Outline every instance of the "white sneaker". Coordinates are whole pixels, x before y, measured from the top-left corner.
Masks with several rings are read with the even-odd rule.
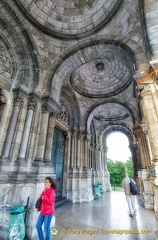
[[[137,214],[137,210],[136,211],[135,209],[134,214]]]

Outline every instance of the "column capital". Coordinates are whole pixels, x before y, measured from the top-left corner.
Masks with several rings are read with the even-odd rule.
[[[144,83],[143,88],[143,89],[140,94],[142,97],[143,98],[147,96],[152,95],[149,83],[148,85],[145,85]]]
[[[0,105],[5,104],[7,103],[7,99],[5,95],[6,94],[4,94],[2,89],[0,89]]]
[[[37,103],[35,99],[33,98],[29,100],[28,105],[28,110],[35,110],[35,109],[37,105]]]
[[[23,102],[23,98],[21,94],[17,94],[19,95],[17,96],[13,99],[13,102],[14,106],[17,106],[21,107],[22,106],[24,101]]]

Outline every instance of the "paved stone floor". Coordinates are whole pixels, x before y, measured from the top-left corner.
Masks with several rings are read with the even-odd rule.
[[[156,229],[156,224],[153,210],[148,210],[143,208],[143,202],[140,196],[136,196],[136,202],[137,214],[133,218],[129,217],[128,206],[123,192],[108,192],[103,194],[102,198],[95,200],[89,203],[74,204],[64,209],[57,209],[55,216],[56,218],[55,223],[55,227],[58,228],[58,233],[56,236],[52,236],[50,240],[103,240],[101,239],[110,240],[155,240],[154,233]],[[146,234],[140,233],[135,234],[133,233],[124,234],[112,233],[106,233],[105,234],[106,230],[151,230],[151,233]],[[78,230],[75,232],[72,230]],[[65,233],[61,232],[65,230]],[[37,238],[32,240],[37,240]]]

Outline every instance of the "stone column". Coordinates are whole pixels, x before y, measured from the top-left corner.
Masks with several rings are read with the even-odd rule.
[[[98,148],[98,170],[100,173],[101,169],[101,146],[99,144],[97,148]]]
[[[46,147],[45,151],[44,160],[45,165],[50,166],[52,166],[51,155],[52,151],[53,137],[54,133],[55,119],[53,115],[50,115],[48,126],[47,138],[46,143]]]
[[[71,153],[70,149],[71,151],[71,134],[69,131],[66,137],[65,152],[65,156],[67,160],[67,166],[70,167]]]
[[[112,191],[111,185],[110,182],[110,176],[107,166],[107,153],[108,149],[105,143],[103,146],[103,162],[104,176],[104,191]]]
[[[73,133],[72,132],[71,139],[71,156],[70,163],[70,167],[74,167],[74,157],[75,153],[74,155],[75,147],[75,137]]]
[[[157,104],[154,99],[155,99],[153,96],[153,88],[149,85],[153,85],[151,84],[146,85],[148,86],[144,86],[144,88],[141,94],[142,100],[141,98],[141,103],[144,115],[145,121],[147,128],[149,136],[153,158],[152,160],[153,162],[153,168],[155,168],[155,174],[153,177],[153,182],[158,183],[158,136],[157,138],[158,132],[158,117],[157,108],[155,107]]]
[[[24,130],[21,143],[19,154],[19,156],[16,162],[17,163],[25,163],[25,161],[24,161],[26,153],[27,147],[29,136],[31,126],[33,115],[34,110],[36,106],[36,102],[34,100],[30,100],[28,104],[28,109],[26,119]]]
[[[85,134],[81,133],[80,142],[80,153],[81,151],[80,156],[80,163],[81,167],[85,167]]]
[[[77,147],[78,141],[77,133],[75,131],[74,136],[74,164],[75,168],[77,165],[77,151],[78,147],[77,149],[78,145]]]
[[[48,125],[48,123],[50,112],[49,113],[45,107],[42,110],[41,122],[40,129],[40,133],[39,133],[37,149],[36,156],[32,165],[35,166],[39,166],[44,165],[44,157],[46,141]]]
[[[12,114],[8,129],[6,138],[3,148],[1,159],[2,161],[6,159],[9,159],[9,153],[10,151],[13,138],[16,126],[19,113],[20,109],[21,106],[23,102],[21,98],[19,97],[15,99],[14,100],[14,105]]]
[[[139,156],[140,163],[139,165],[139,169],[145,169],[150,166],[150,161],[148,149],[145,135],[143,131],[141,130],[137,132],[135,132],[135,135],[138,143],[139,153],[140,153]],[[135,131],[137,131],[136,129]]]
[[[87,168],[88,168],[88,148],[89,150],[88,145],[88,141],[87,136],[85,137],[84,146],[85,149],[84,154],[85,152],[84,156],[85,160],[84,163],[84,167]]]
[[[149,139],[148,133],[146,130],[145,135],[147,144],[149,153],[150,161],[150,165],[153,158],[151,147]]]
[[[76,166],[79,167],[80,167],[80,150],[81,152],[80,147],[80,135],[78,135],[77,140],[77,161]]]
[[[151,143],[151,147],[153,155],[154,161],[157,161],[158,159],[158,136],[157,138],[158,130],[158,117],[157,112],[155,108],[155,103],[154,103],[152,94],[150,85],[146,85],[148,86],[144,86],[144,88],[141,94],[142,98],[142,102],[141,100],[144,115],[146,124],[148,130],[149,138]]]

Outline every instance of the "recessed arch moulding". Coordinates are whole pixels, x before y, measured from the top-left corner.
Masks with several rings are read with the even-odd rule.
[[[22,22],[23,18],[19,20],[18,16],[12,8],[12,12],[7,12],[7,3],[5,3],[5,8],[2,1],[0,4],[0,27],[1,31],[0,36],[1,61],[0,68],[1,83],[4,89],[8,91],[13,88],[17,88],[19,87],[26,91],[30,91],[31,92],[35,90],[38,86],[39,74],[38,66],[38,62],[33,40],[31,37],[31,35],[24,27]]]
[[[105,143],[107,146],[106,141],[107,143],[107,137],[108,139],[109,135],[115,132],[120,132],[124,134],[125,134],[128,139],[129,143],[129,147],[135,140],[135,136],[134,135],[127,127],[119,125],[110,125],[112,126],[108,126],[107,129],[106,127],[102,133],[102,140],[103,138]]]
[[[87,121],[87,131],[90,135],[90,128],[92,120],[93,118],[94,120],[96,129],[98,133],[98,135],[102,135],[107,126],[112,125],[119,125],[126,126],[127,130],[132,132],[134,123],[133,115],[130,110],[126,108],[126,107],[119,103],[113,103],[105,103],[98,106],[89,114]]]
[[[80,38],[85,37],[92,34],[97,31],[101,28],[106,25],[111,16],[116,12],[119,6],[123,0],[116,0],[118,1],[110,0],[73,0],[65,1],[67,0],[56,1],[52,0],[34,1],[30,1],[14,0],[14,2],[19,8],[31,23],[48,35],[58,38],[69,39]]]
[[[136,177],[138,169],[138,168],[137,164],[138,160],[137,148],[135,144],[135,137],[133,132],[125,126],[117,125],[111,125],[104,129],[104,131],[103,131],[101,136],[103,145],[104,146],[106,147],[106,151],[107,149],[107,139],[110,134],[116,132],[120,132],[126,135],[128,139],[129,143],[129,148],[131,152],[132,156],[133,165],[134,169],[134,174]]]
[[[52,77],[51,86],[48,85],[48,90],[51,97],[58,103],[60,103],[61,90],[63,86],[66,79],[71,78],[71,84],[75,91],[79,92],[82,95],[95,98],[106,97],[112,96],[122,91],[127,88],[133,79],[134,67],[133,67],[135,63],[134,60],[126,49],[122,47],[114,45],[115,44],[104,42],[106,43],[95,44],[78,50],[69,56],[57,67],[55,72]],[[97,69],[97,63],[103,63],[103,69]],[[88,78],[90,82],[89,84]]]

